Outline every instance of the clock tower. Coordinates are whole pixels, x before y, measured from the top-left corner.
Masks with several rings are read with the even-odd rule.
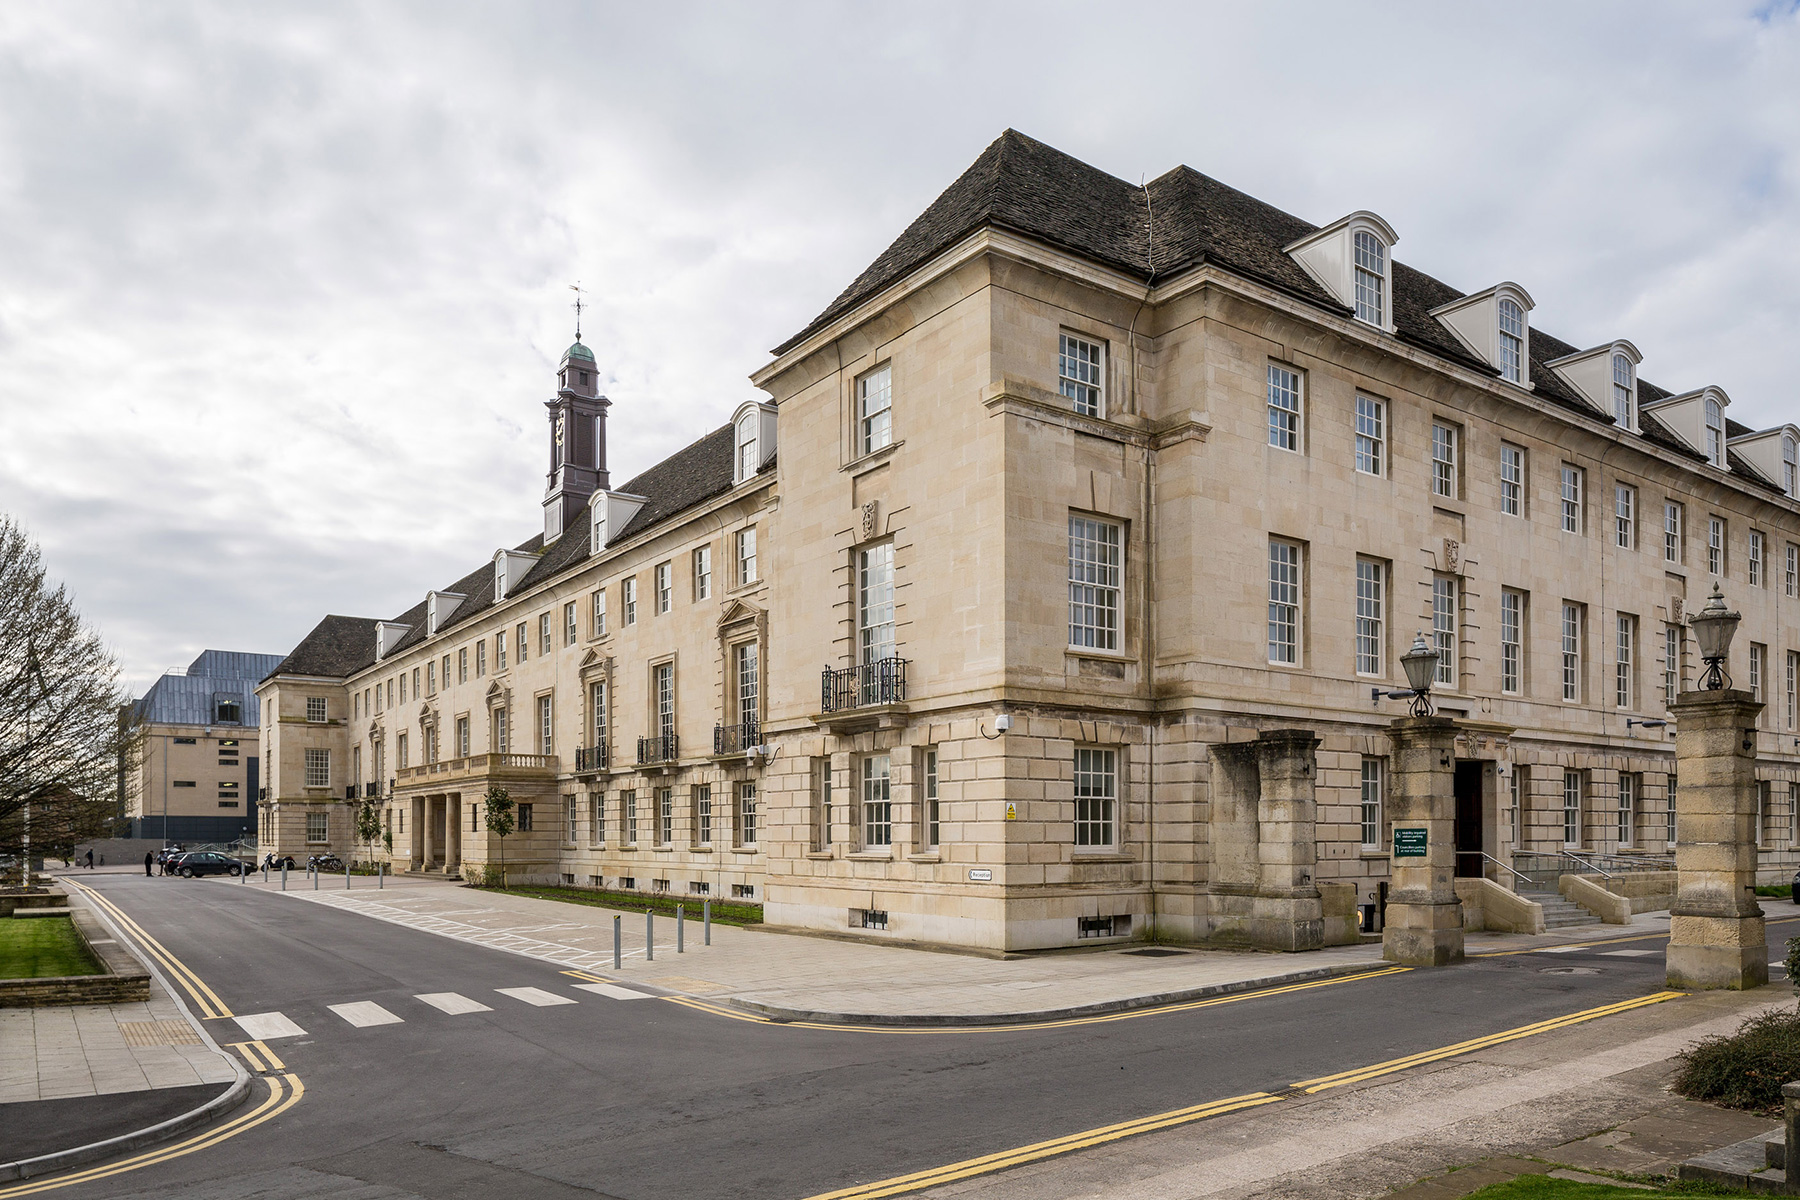
[[[594,492],[609,487],[605,450],[605,417],[611,401],[598,393],[598,373],[595,358],[578,333],[576,341],[565,351],[558,368],[558,389],[555,397],[545,402],[551,435],[549,472],[544,507],[544,539],[546,546],[571,528],[586,529],[580,515]]]

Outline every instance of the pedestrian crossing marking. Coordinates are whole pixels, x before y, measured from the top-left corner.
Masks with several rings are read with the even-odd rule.
[[[545,1006],[575,1004],[577,1000],[532,987],[521,988],[497,988],[496,992],[535,1006]]]
[[[571,985],[577,989],[621,1000],[629,1000],[655,998],[649,993],[608,983],[580,983]]]
[[[304,1036],[305,1031],[280,1011],[243,1015],[234,1018],[251,1040],[264,1041],[286,1037]]]
[[[1659,955],[1665,952],[1661,950],[1647,949],[1625,949],[1606,952],[1602,952],[1602,956],[1634,957]]]
[[[420,994],[413,997],[449,1015],[458,1015],[475,1012],[492,1011],[491,1007],[453,992]]]
[[[351,1025],[358,1028],[399,1023],[403,1023],[403,1019],[373,1001],[362,1001],[327,1006],[330,1010]]]

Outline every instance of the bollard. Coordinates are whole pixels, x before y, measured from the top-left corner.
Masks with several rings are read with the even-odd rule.
[[[351,865],[349,860],[346,860],[345,872],[346,890],[349,890],[351,885]]]
[[[685,952],[684,939],[685,922],[684,917],[684,905],[678,904],[676,910],[675,918],[677,923],[676,949],[678,954]]]
[[[377,865],[378,867],[378,890],[384,888],[385,860],[380,860]]]
[[[264,877],[265,886],[269,881],[269,864],[266,857],[262,865],[262,870]]]
[[[247,884],[247,879],[249,872],[252,867],[242,867],[239,872],[240,882],[241,883]]]
[[[703,944],[707,946],[711,945],[711,924],[710,899],[703,901]]]
[[[288,867],[284,859],[281,868],[281,890],[286,891],[288,882]]]
[[[654,955],[654,939],[653,910],[646,910],[646,961],[653,961]]]
[[[613,930],[613,958],[615,971],[622,971],[622,916],[615,915]]]
[[[322,870],[309,867],[309,869],[313,879],[315,891],[319,890],[319,881],[322,874]]]

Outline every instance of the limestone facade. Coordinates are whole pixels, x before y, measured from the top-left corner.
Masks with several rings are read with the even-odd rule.
[[[1471,311],[1524,293],[1515,284],[1467,297],[1382,257],[1374,315],[1322,297],[1333,268],[1318,239],[1393,233],[1369,213],[1318,231],[1188,171],[1137,190],[1009,133],[971,171],[987,195],[1068,193],[1093,200],[1082,221],[993,206],[969,225],[961,180],[845,296],[751,377],[771,402],[741,411],[708,461],[717,485],[631,509],[632,486],[594,491],[584,511],[624,522],[577,554],[574,528],[495,557],[492,601],[485,568],[449,587],[444,625],[423,605],[393,621],[320,628],[263,686],[271,710],[320,687],[346,712],[341,732],[265,724],[272,798],[312,805],[374,782],[398,867],[448,870],[497,861],[479,801],[497,781],[532,809],[532,829],[507,839],[504,855],[523,878],[761,900],[771,923],[892,940],[1018,950],[1154,935],[1302,947],[1347,938],[1337,895],[1375,903],[1392,877],[1393,720],[1404,713],[1398,657],[1418,629],[1446,652],[1435,696],[1457,781],[1451,870],[1511,886],[1570,867],[1565,851],[1615,870],[1670,854],[1671,726],[1671,694],[1694,687],[1697,664],[1683,617],[1717,578],[1744,617],[1729,666],[1737,686],[1760,693],[1754,772],[1767,784],[1758,877],[1783,880],[1795,866],[1796,714],[1800,643],[1800,509],[1781,460],[1792,426],[1758,433],[1722,420],[1715,454],[1704,428],[1723,392],[1668,393],[1639,379],[1629,342],[1579,352],[1532,330],[1519,382],[1494,367]],[[357,766],[317,801],[291,781],[302,731]],[[1206,222],[1243,224],[1239,241],[1206,255],[1180,249]],[[1592,365],[1627,363],[1623,421]],[[1142,239],[1147,195],[1176,231]],[[738,654],[754,646],[754,698],[744,707]],[[667,463],[643,476],[642,490],[680,492]],[[755,529],[756,573],[740,576],[740,533]],[[324,642],[341,643],[328,672],[302,672]],[[713,581],[700,599],[693,563],[705,548]]]

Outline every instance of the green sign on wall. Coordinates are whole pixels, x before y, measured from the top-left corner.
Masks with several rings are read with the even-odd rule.
[[[1394,828],[1393,857],[1427,857],[1428,831],[1423,828]]]

